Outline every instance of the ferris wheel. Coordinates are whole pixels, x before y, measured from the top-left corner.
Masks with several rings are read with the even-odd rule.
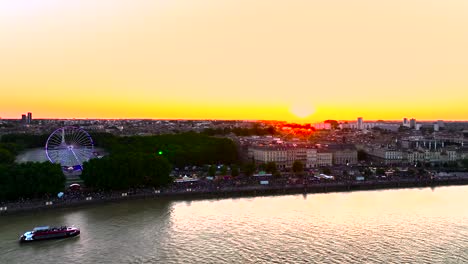
[[[45,147],[47,158],[53,163],[57,163],[69,170],[81,170],[83,162],[87,161],[94,156],[94,147],[92,138],[86,131],[80,128],[71,126],[66,126],[56,130],[49,136]]]

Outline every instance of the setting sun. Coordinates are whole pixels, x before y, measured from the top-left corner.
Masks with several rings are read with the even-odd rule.
[[[36,118],[89,118],[279,120],[305,122],[329,120],[353,120],[360,115],[369,120],[397,120],[409,116],[422,120],[464,120],[468,115],[468,85],[467,64],[468,22],[466,1],[458,0],[436,1],[381,1],[355,0],[317,1],[215,0],[130,1],[126,0],[86,1],[31,0],[27,1],[0,1],[0,35],[5,41],[0,41],[0,106],[0,118],[19,118],[23,112],[33,112]],[[63,97],[74,98],[71,102]]]
[[[314,113],[316,111],[310,103],[302,102],[301,103],[297,103],[293,104],[290,110],[294,115],[300,118],[304,118],[308,117]]]

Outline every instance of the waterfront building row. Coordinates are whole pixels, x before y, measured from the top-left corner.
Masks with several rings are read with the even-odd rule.
[[[468,153],[455,149],[441,149],[437,150],[431,149],[404,150],[388,148],[367,148],[366,151],[370,156],[378,158],[386,162],[395,163],[406,163],[429,162],[434,163],[455,162],[467,158],[468,158]]]
[[[249,158],[253,160],[257,163],[262,163],[275,162],[279,168],[285,169],[287,168],[291,168],[295,160],[301,161],[304,164],[306,168],[311,168],[323,166],[342,165],[350,165],[357,164],[357,151],[354,145],[337,145],[335,146],[329,146],[317,148],[318,147],[283,147],[261,146],[250,147],[248,153]]]

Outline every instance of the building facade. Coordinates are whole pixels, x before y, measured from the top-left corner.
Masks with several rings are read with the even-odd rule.
[[[284,169],[291,168],[295,160],[296,161],[300,161],[304,164],[305,168],[312,168],[321,166],[344,165],[353,165],[358,163],[357,156],[357,151],[354,145],[348,144],[338,144],[336,145],[329,145],[318,148],[314,147],[298,147],[286,146],[282,147],[266,146],[260,146],[250,147],[248,151],[249,157],[255,162],[261,164],[271,162],[275,162],[280,169]]]
[[[317,153],[317,161],[316,166],[332,166],[333,160],[333,155],[331,152],[321,151],[319,150]]]
[[[328,151],[332,153],[332,161],[333,165],[354,165],[358,163],[357,150],[355,146],[351,144],[332,144],[334,145],[329,145],[326,147]]]

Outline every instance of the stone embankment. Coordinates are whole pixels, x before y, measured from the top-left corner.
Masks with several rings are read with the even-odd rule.
[[[101,192],[85,193],[79,192],[69,193],[61,199],[57,198],[49,199],[27,200],[5,203],[0,203],[0,215],[22,212],[71,207],[76,206],[82,206],[99,203],[134,199],[151,198],[185,199],[223,198],[230,197],[255,196],[310,193],[343,192],[348,191],[371,190],[399,188],[416,188],[442,186],[457,185],[468,185],[468,176],[464,176],[430,179],[409,179],[387,180],[358,181],[338,182],[333,181],[304,184],[286,185],[257,185],[237,187],[233,186],[227,187],[203,188],[175,188],[158,190],[154,189],[133,189],[126,191]]]

